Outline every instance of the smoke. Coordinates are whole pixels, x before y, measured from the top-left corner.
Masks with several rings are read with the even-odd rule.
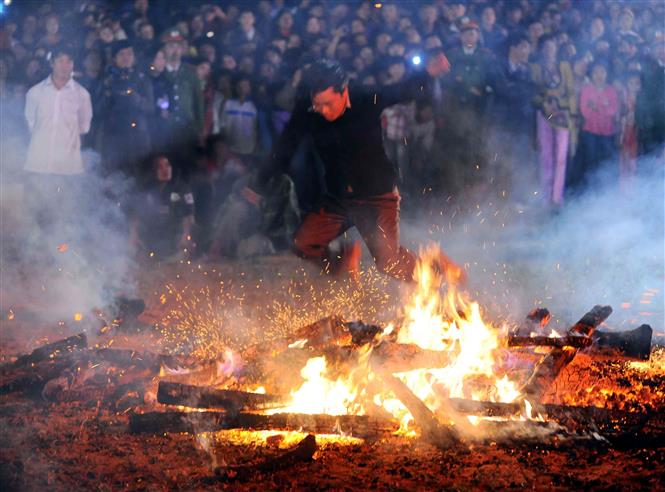
[[[107,309],[111,307],[112,299],[119,295],[131,296],[134,292],[133,267],[127,237],[128,227],[126,215],[123,210],[123,202],[133,189],[133,183],[119,176],[101,177],[94,169],[94,153],[85,156],[92,169],[73,187],[60,187],[58,177],[41,177],[37,186],[30,185],[20,171],[22,163],[14,160],[8,164],[18,172],[2,175],[2,309],[27,312],[47,321],[64,320],[72,321],[78,312],[85,320],[94,308]],[[3,144],[3,165],[11,154],[5,154]]]
[[[621,330],[634,328],[643,323],[651,324],[656,333],[663,331],[664,313],[664,204],[662,159],[647,156],[637,165],[642,171],[634,180],[629,192],[619,190],[616,177],[608,171],[618,165],[613,162],[594,176],[587,191],[580,196],[568,200],[560,210],[549,210],[543,206],[536,186],[530,191],[531,199],[524,203],[516,203],[481,195],[466,195],[456,202],[443,200],[428,218],[403,223],[403,239],[414,247],[430,241],[438,241],[454,260],[466,265],[469,277],[468,289],[472,297],[480,302],[492,320],[507,319],[518,324],[533,307],[547,307],[553,315],[552,327],[564,329],[597,304],[612,305],[614,312],[607,322],[610,328]]]

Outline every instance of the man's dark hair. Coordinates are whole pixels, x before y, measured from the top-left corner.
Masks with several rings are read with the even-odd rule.
[[[61,44],[53,48],[51,52],[48,55],[48,59],[52,64],[58,57],[63,56],[68,56],[71,60],[75,60],[76,53],[74,49],[70,46],[65,44]]]
[[[331,86],[335,92],[341,93],[346,87],[348,83],[348,77],[344,69],[338,61],[324,58],[316,61],[307,69],[304,79],[309,90],[313,94],[324,91]]]
[[[508,50],[512,47],[518,46],[524,42],[530,43],[529,38],[524,33],[516,32],[509,35],[506,40],[506,47]]]

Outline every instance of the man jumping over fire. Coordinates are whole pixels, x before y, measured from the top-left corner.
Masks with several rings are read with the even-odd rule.
[[[426,89],[428,76],[435,78],[448,72],[451,66],[442,51],[427,57],[425,73],[416,73],[405,82],[372,90],[363,87],[349,86],[349,80],[342,66],[334,60],[318,60],[307,69],[304,80],[309,93],[297,102],[292,116],[273,152],[272,164],[281,170],[286,169],[302,138],[307,134],[311,136],[315,149],[323,163],[325,175],[325,194],[319,206],[304,217],[294,236],[293,248],[300,257],[322,263],[326,272],[335,273],[345,270],[355,277],[358,271],[361,253],[359,243],[344,246],[341,253],[333,253],[328,246],[331,242],[353,226],[357,228],[380,270],[397,279],[412,281],[416,261],[414,255],[399,243],[399,210],[400,197],[397,187],[397,170],[387,157],[382,144],[381,113],[385,108],[401,102],[412,100]],[[444,272],[449,280],[458,281],[464,278],[464,271],[441,252],[437,266]]]

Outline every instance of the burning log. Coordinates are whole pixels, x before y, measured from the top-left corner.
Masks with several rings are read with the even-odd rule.
[[[16,361],[12,364],[5,366],[4,370],[17,368],[40,362],[57,357],[65,355],[79,349],[87,348],[87,338],[85,333],[81,333],[40,347],[28,354],[18,357]]]
[[[508,341],[508,347],[547,346],[560,348],[567,347],[573,347],[579,349],[590,347],[595,352],[602,352],[606,349],[613,350],[622,356],[642,360],[649,360],[651,348],[652,328],[645,324],[633,330],[621,332],[606,332],[596,331],[589,337],[576,335],[563,337],[527,336],[509,336]]]
[[[157,401],[164,404],[179,405],[196,408],[219,408],[234,412],[242,410],[252,410],[274,408],[284,405],[279,396],[231,390],[223,390],[214,388],[188,385],[164,381],[160,381],[158,386]]]
[[[391,374],[383,372],[380,376],[389,389],[390,388],[409,411],[413,417],[415,422],[422,430],[422,437],[429,442],[441,448],[448,448],[454,444],[457,440],[455,433],[449,428],[442,426],[436,418],[431,410],[398,378]]]
[[[664,440],[662,432],[654,432],[649,428],[652,422],[658,428],[662,429],[662,418],[658,413],[646,412],[636,412],[590,406],[574,406],[551,404],[544,404],[534,409],[534,413],[556,422],[574,431],[588,432],[590,429],[600,433],[614,447],[662,447]],[[520,414],[524,409],[523,403],[517,402],[507,403],[480,401],[452,398],[448,401],[452,409],[461,413],[495,417],[505,417]]]
[[[297,463],[311,460],[314,454],[318,448],[314,434],[309,434],[296,445],[292,447],[278,456],[267,459],[257,464],[225,467],[219,467],[215,469],[216,479],[223,480],[238,480],[243,481],[254,477],[257,472],[262,473],[270,473],[290,467]]]
[[[551,318],[550,312],[545,308],[536,308],[529,312],[524,321],[521,325],[516,327],[511,333],[511,336],[520,336],[520,334],[529,334],[535,331],[537,331],[545,327],[549,322]]]
[[[593,341],[591,338],[583,336],[550,337],[544,336],[535,336],[531,337],[525,336],[512,336],[508,338],[508,347],[514,347],[537,346],[547,346],[559,348],[567,347],[582,348],[590,346]]]
[[[539,402],[544,393],[554,381],[565,367],[573,360],[579,349],[569,346],[561,348],[554,347],[551,352],[544,357],[536,366],[531,376],[522,389],[527,399],[537,402]],[[592,335],[596,327],[608,318],[612,312],[611,306],[602,306],[598,305],[588,312],[574,325],[568,331],[567,336],[582,335],[588,337]]]
[[[308,359],[314,357],[325,356],[330,374],[345,374],[352,368],[357,366],[362,353],[355,345],[348,345],[342,346],[333,345],[319,349],[299,348],[289,348],[271,357],[249,359],[242,369],[243,376],[252,381],[259,382],[279,394],[287,394],[302,383],[302,379],[298,371],[294,371],[293,367],[304,367]],[[443,367],[449,363],[449,354],[444,351],[436,351],[423,349],[413,344],[401,344],[385,341],[373,349],[370,355],[370,362],[373,368],[391,373],[408,371],[422,368]]]
[[[414,344],[403,344],[388,342],[383,342],[375,347],[370,357],[370,363],[376,368],[390,373],[403,372],[419,369],[445,367],[450,361],[450,356],[448,352],[423,349]]]
[[[647,413],[629,412],[624,410],[610,409],[591,406],[574,406],[553,404],[537,405],[533,413],[539,413],[546,417],[559,421],[571,418],[580,421],[588,421],[592,420],[608,422],[639,422],[644,423],[651,416]],[[524,404],[520,402],[513,402],[509,403],[499,402],[480,401],[456,398],[449,398],[451,408],[461,413],[497,417],[501,417],[519,414],[524,410]]]
[[[135,434],[144,433],[186,432],[191,433],[233,429],[247,429],[264,430],[268,429],[297,430],[315,433],[331,433],[340,429],[344,432],[361,437],[370,437],[397,430],[397,426],[393,422],[372,418],[366,416],[344,415],[337,416],[321,414],[301,414],[285,413],[269,415],[250,413],[229,414],[224,412],[204,411],[200,412],[153,412],[141,414],[134,414],[130,416],[129,425],[130,432]]]

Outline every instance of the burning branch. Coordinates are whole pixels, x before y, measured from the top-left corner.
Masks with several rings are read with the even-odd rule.
[[[565,367],[573,360],[579,349],[570,346],[560,348],[556,347],[537,364],[531,376],[521,391],[527,398],[538,402],[544,393],[554,381]],[[567,332],[568,337],[579,335],[590,337],[598,326],[609,317],[613,309],[609,306],[602,306],[598,305],[588,312],[574,325]]]

